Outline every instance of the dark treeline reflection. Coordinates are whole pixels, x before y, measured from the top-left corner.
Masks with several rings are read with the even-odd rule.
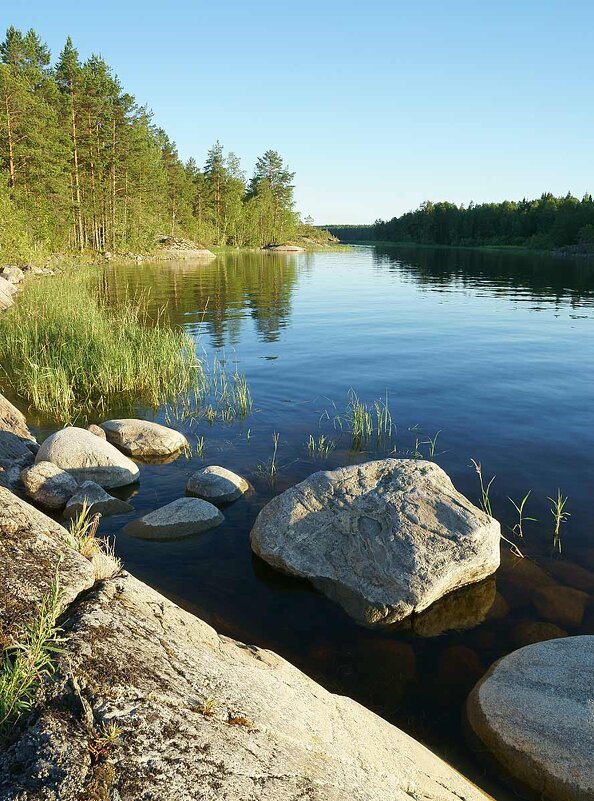
[[[297,282],[298,270],[308,269],[312,258],[310,254],[295,256],[255,252],[226,254],[207,262],[184,262],[135,265],[123,268],[110,266],[105,269],[104,282],[108,303],[123,302],[126,298],[144,296],[151,318],[155,319],[162,314],[173,325],[185,325],[192,334],[207,334],[211,347],[238,346],[245,318],[251,317],[258,337],[267,342],[277,341],[282,329],[287,327],[291,312],[292,295]]]
[[[492,294],[508,297],[510,288],[536,299],[554,301],[564,299],[572,303],[594,300],[594,264],[579,259],[539,254],[440,248],[399,245],[389,246],[376,246],[373,250],[374,267],[393,270],[401,274],[409,274],[417,284],[435,287],[452,285],[474,287],[478,286]]]

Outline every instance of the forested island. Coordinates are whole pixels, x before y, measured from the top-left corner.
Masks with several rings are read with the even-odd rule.
[[[237,154],[226,152],[218,140],[207,153],[203,167],[193,158],[183,162],[168,134],[154,123],[150,110],[126,91],[102,56],[94,55],[83,61],[69,37],[54,64],[47,46],[33,29],[25,33],[10,26],[0,47],[0,231],[0,257],[5,260],[39,257],[58,252],[78,251],[146,252],[154,246],[155,235],[185,236],[205,245],[257,246],[288,241],[299,235],[318,236],[313,226],[301,223],[293,200],[293,175],[277,152],[269,149],[258,159],[252,178],[247,181]]]
[[[550,193],[543,193],[539,199],[476,204],[470,203],[467,207],[448,202],[425,202],[417,209],[386,221],[378,220],[372,225],[328,225],[328,230],[344,242],[367,241],[390,242],[456,246],[515,246],[546,250],[570,247],[594,252],[594,201],[591,194],[587,194],[580,200],[569,193],[563,197],[556,197]]]

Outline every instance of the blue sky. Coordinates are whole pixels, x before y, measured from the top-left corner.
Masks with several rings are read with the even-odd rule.
[[[290,4],[277,0],[178,0],[169,3],[133,0],[104,0],[98,3],[31,0],[2,14],[4,26],[35,27],[56,54],[69,33],[83,56],[99,51],[115,70],[126,89],[153,109],[156,122],[167,130],[184,158],[194,155],[201,164],[207,149],[217,139],[240,156],[249,175],[257,156],[267,148],[277,149],[296,172],[298,210],[320,222],[367,222],[400,214],[427,199],[463,202],[538,196],[543,191],[580,194],[594,190],[594,3],[589,0],[407,0],[366,0],[301,0]]]

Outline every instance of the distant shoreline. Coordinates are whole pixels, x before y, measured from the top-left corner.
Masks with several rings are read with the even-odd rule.
[[[557,249],[537,249],[520,245],[454,245],[430,243],[420,243],[405,241],[357,240],[350,242],[340,242],[346,245],[356,245],[398,247],[406,247],[415,249],[452,250],[495,252],[541,255],[545,255],[565,258],[570,257],[587,260],[594,260],[594,249],[589,251],[576,250],[581,246],[568,246]]]

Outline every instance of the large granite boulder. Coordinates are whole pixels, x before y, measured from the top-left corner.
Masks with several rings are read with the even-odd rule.
[[[0,583],[0,647],[8,645],[37,611],[44,596],[48,593],[58,577],[61,594],[61,604],[63,608],[76,599],[79,594],[93,585],[95,577],[92,563],[66,544],[67,532],[62,526],[4,488],[0,487],[0,563],[2,567],[2,579]]]
[[[225,468],[212,465],[203,468],[195,472],[187,482],[186,492],[191,495],[199,497],[216,505],[220,505],[232,502],[242,496],[249,489],[249,484],[244,478]]]
[[[21,479],[28,496],[37,503],[50,509],[62,509],[77,490],[78,485],[75,479],[67,472],[48,461],[41,461],[23,470],[21,474]]]
[[[274,653],[228,639],[126,573],[103,582],[81,598],[66,619],[66,653],[57,660],[56,670],[38,715],[0,756],[0,797],[6,801],[79,801],[83,799],[121,799],[125,801],[183,801],[187,799],[243,801],[420,801],[486,801],[487,796],[418,742],[349,698],[333,695]],[[109,724],[118,727],[120,735],[110,741],[104,735]]]
[[[101,427],[105,433],[107,440],[128,454],[137,458],[150,457],[162,457],[177,453],[188,446],[188,441],[183,434],[160,424],[139,419],[114,419],[102,423]]]
[[[495,663],[470,694],[467,704],[467,718],[480,753],[490,755],[508,776],[531,787],[539,798],[561,801],[592,801],[594,797],[594,636],[578,636],[551,640],[526,646]]]
[[[73,475],[79,483],[89,480],[93,481],[106,488],[120,487],[135,482],[139,476],[139,467],[108,442],[101,439],[87,430],[75,427],[67,427],[56,432],[43,442],[37,454],[36,462],[50,461]]]
[[[499,566],[500,528],[498,523],[475,506],[455,489],[446,473],[434,463],[420,460],[386,459],[315,474],[270,501],[259,514],[251,533],[251,543],[253,551],[275,568],[309,579],[330,597],[336,600],[358,621],[369,625],[394,623],[425,609],[447,593],[490,576]]]
[[[8,309],[14,304],[13,296],[16,291],[16,287],[5,279],[0,276],[0,312]]]
[[[223,523],[224,517],[217,507],[202,499],[185,497],[176,500],[126,525],[123,530],[128,534],[143,539],[151,539],[160,540],[179,539],[206,531]]]
[[[1,271],[1,276],[3,279],[16,286],[22,282],[24,278],[24,271],[17,266],[4,266]]]
[[[90,515],[100,514],[106,516],[126,514],[133,511],[133,506],[125,501],[110,495],[100,486],[92,481],[84,481],[67,502],[64,511],[64,516],[68,518],[77,517],[85,507]]]
[[[16,488],[20,482],[20,473],[24,467],[32,463],[34,459],[34,452],[37,448],[37,444],[27,425],[25,416],[0,393],[0,485],[12,489]]]

